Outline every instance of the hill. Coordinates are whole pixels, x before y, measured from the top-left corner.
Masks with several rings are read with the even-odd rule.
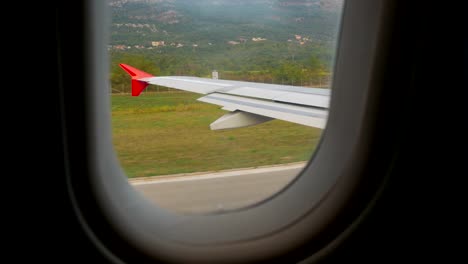
[[[122,71],[115,66],[120,62],[135,61],[136,57],[146,61],[142,66],[152,62],[155,68],[150,70],[167,75],[185,75],[208,76],[213,69],[218,69],[221,78],[296,84],[314,79],[316,84],[319,76],[329,76],[336,40],[336,36],[341,10],[342,0],[202,0],[195,1],[187,0],[109,0],[112,17],[109,50],[111,54],[113,71]],[[117,78],[113,78],[113,86],[117,85]]]

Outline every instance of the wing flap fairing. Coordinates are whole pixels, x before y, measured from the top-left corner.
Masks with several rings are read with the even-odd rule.
[[[272,118],[247,112],[236,110],[226,114],[221,117],[212,123],[210,125],[211,130],[220,130],[238,128],[251,126],[266,122],[274,119]]]

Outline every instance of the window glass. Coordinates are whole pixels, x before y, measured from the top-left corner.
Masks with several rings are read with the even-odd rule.
[[[183,213],[210,213],[242,208],[263,200],[285,187],[300,171],[315,151],[324,127],[308,120],[313,118],[326,120],[332,77],[333,64],[343,0],[240,0],[107,0],[112,14],[111,35],[109,43],[113,142],[118,158],[132,185],[160,206]],[[222,82],[214,86],[217,90],[213,92],[211,81],[247,81],[251,84]],[[181,80],[188,81],[184,89],[176,89],[160,84],[178,85]],[[152,81],[153,77],[173,76]],[[195,77],[208,79],[187,79],[181,76]],[[145,89],[135,97],[135,90]]]

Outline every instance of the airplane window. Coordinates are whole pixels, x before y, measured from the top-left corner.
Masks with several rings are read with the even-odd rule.
[[[395,155],[391,139],[395,135],[386,129],[396,124],[385,115],[393,111],[394,102],[383,98],[399,98],[391,79],[399,65],[392,55],[401,48],[402,35],[395,28],[400,23],[398,14],[407,11],[389,0],[345,1],[222,1],[154,0],[96,1],[88,0],[72,6],[61,4],[57,18],[61,109],[63,113],[63,145],[68,200],[82,230],[101,253],[116,263],[296,263],[310,257],[318,260],[338,247],[358,226],[381,192]],[[291,175],[285,177],[284,164],[290,165]],[[76,20],[72,31],[67,27]]]
[[[111,11],[111,32],[108,47],[110,62],[110,88],[113,142],[119,161],[131,184],[153,202],[160,206],[182,213],[216,213],[244,208],[268,198],[288,185],[303,169],[316,150],[327,121],[336,46],[343,0],[268,1],[264,0],[244,1],[218,0],[128,1],[108,0],[108,6]]]

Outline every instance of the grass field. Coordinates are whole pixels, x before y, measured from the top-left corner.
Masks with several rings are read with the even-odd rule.
[[[321,130],[283,121],[275,120],[255,126],[230,130],[216,131],[210,131],[209,124],[228,112],[221,110],[218,106],[197,101],[200,95],[195,93],[177,92],[144,93],[138,97],[132,97],[128,95],[112,95],[112,118],[114,147],[122,167],[129,177],[136,177],[205,171],[211,171],[305,161],[311,156],[320,137]]]

